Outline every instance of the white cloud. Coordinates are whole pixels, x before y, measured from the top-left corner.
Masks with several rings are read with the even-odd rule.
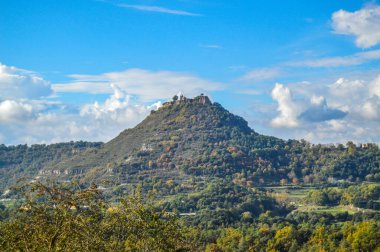
[[[12,123],[25,120],[32,116],[33,112],[33,107],[29,104],[21,102],[17,102],[12,100],[7,100],[0,102],[0,123]]]
[[[271,121],[272,126],[277,127],[282,127],[293,128],[298,126],[299,124],[297,120],[297,117],[299,113],[299,107],[294,103],[290,89],[279,83],[277,83],[272,91],[272,97],[278,104],[278,111],[281,113]]]
[[[331,130],[338,132],[345,130],[346,128],[345,124],[341,121],[343,120],[331,120],[326,123],[331,127]]]
[[[331,85],[326,86],[328,87],[326,95],[330,96],[330,99],[335,107],[339,107],[350,115],[349,119],[352,121],[357,121],[358,123],[362,123],[369,120],[378,120],[380,115],[380,75],[372,80],[364,80],[356,79],[352,80],[343,78],[339,78],[336,82]]]
[[[253,89],[240,89],[242,90],[238,90],[235,92],[239,94],[252,95],[258,95],[262,94],[259,90]]]
[[[65,105],[64,105],[59,102],[50,101],[42,100],[27,100],[24,99],[20,100],[6,100],[0,101],[0,124],[7,124],[11,126],[11,127],[17,123],[24,126],[28,121],[36,119],[41,115],[45,113],[49,113],[49,110],[61,110],[65,109]]]
[[[344,78],[339,78],[336,82],[331,85],[327,86],[329,87],[329,91],[335,96],[342,97],[352,97],[352,95],[358,94],[363,95],[361,94],[365,87],[364,81],[360,80],[348,80]]]
[[[370,94],[373,95],[378,95],[376,96],[380,97],[380,75],[379,75],[371,82],[370,87]]]
[[[243,81],[260,81],[273,79],[280,76],[282,73],[282,71],[280,69],[276,68],[262,68],[260,69],[255,69],[250,71],[238,79],[238,80]]]
[[[344,112],[338,109],[332,108],[328,106],[326,99],[324,96],[319,96],[313,95],[310,100],[311,106],[300,114],[299,118],[306,121],[311,122],[317,122],[328,121],[336,119],[340,119],[348,115]]]
[[[0,99],[18,99],[22,98],[29,99],[41,98],[39,97],[49,96],[52,92],[50,84],[41,77],[35,73],[30,71],[25,70],[10,66],[7,66],[0,63]]]
[[[98,83],[94,82],[87,82],[75,81],[77,82],[58,84],[53,84],[52,87],[55,92],[60,93],[79,93],[100,94],[111,94],[114,92],[113,91],[110,85],[108,85],[103,82]]]
[[[301,139],[303,139],[309,142],[314,142],[315,138],[315,134],[313,132],[309,132],[305,134]]]
[[[73,82],[65,84],[54,84],[53,89],[57,92],[75,92],[98,93],[113,93],[109,83],[115,84],[118,88],[131,95],[136,96],[141,100],[145,102],[160,99],[169,99],[181,89],[186,96],[193,96],[210,91],[222,89],[222,84],[206,80],[190,74],[184,73],[165,71],[161,71],[155,72],[142,69],[130,69],[120,72],[111,72],[98,75],[71,75],[70,77],[74,79]]]
[[[129,95],[114,85],[112,85],[114,92],[102,105],[97,102],[91,104],[87,104],[83,106],[80,112],[80,116],[92,116],[96,120],[107,120],[118,123],[122,125],[128,125],[136,124],[144,118],[151,110],[155,110],[159,108],[162,104],[158,102],[150,106],[145,106],[137,104],[131,104]]]
[[[118,4],[117,6],[125,8],[128,8],[143,11],[148,12],[152,12],[168,14],[174,15],[187,16],[202,16],[199,14],[190,12],[179,10],[170,9],[162,7],[157,6],[139,5],[122,4]]]
[[[122,131],[127,128],[133,127],[143,119],[153,110],[160,106],[160,102],[147,106],[133,102],[125,96],[119,96],[116,92],[103,103],[99,103],[87,104],[81,107],[79,111],[66,110],[65,107],[61,107],[57,110],[51,111],[47,110],[39,111],[33,107],[23,106],[23,104],[14,104],[12,101],[11,109],[4,109],[0,104],[0,130],[5,133],[3,140],[6,144],[13,144],[26,143],[30,144],[39,143],[47,143],[77,140],[94,141],[109,141]],[[14,112],[4,114],[4,110]]]
[[[380,6],[372,4],[365,7],[357,11],[353,12],[342,10],[333,13],[332,18],[332,23],[334,31],[339,34],[348,35],[352,35],[356,37],[355,43],[358,47],[363,48],[368,48],[376,45],[380,43]]]
[[[0,102],[0,131],[5,133],[1,140],[8,144],[28,143],[29,144],[58,142],[76,140],[99,141],[107,141],[111,139],[126,128],[133,127],[148,115],[151,110],[156,110],[162,105],[160,101],[149,105],[145,105],[130,98],[130,96],[116,86],[112,85],[113,93],[103,102],[97,102],[86,104],[77,109],[68,108],[63,104],[41,100],[7,100]]]
[[[55,113],[41,113],[24,121],[16,127],[11,124],[5,125],[4,130],[9,133],[5,140],[6,144],[14,144],[25,143],[29,144],[42,143],[67,142],[73,140],[77,140],[98,141],[105,138],[103,131],[96,128],[104,125],[97,124],[93,120],[89,120],[89,118],[82,118],[77,114],[73,113],[69,113],[66,111],[60,111]],[[111,131],[110,135],[115,132]],[[107,128],[109,131],[110,127]]]
[[[364,102],[364,103],[361,107],[361,112],[364,118],[367,119],[374,120],[378,120],[380,117],[379,118],[380,108],[380,101],[379,97],[373,97]]]
[[[307,60],[287,62],[283,65],[291,67],[308,67],[313,68],[336,67],[343,67],[359,65],[375,60],[380,60],[380,50],[371,50],[373,51],[362,52],[351,55],[345,56],[330,57],[324,58]]]
[[[203,44],[199,46],[202,47],[212,49],[223,49],[223,46],[215,44],[207,44],[203,45]]]
[[[315,106],[324,106],[326,103],[326,101],[324,97],[322,96],[317,96],[313,95],[311,99],[311,104]]]
[[[272,97],[278,104],[278,109],[280,112],[271,122],[272,128],[268,127],[262,132],[284,138],[295,138],[297,139],[306,138],[314,143],[344,143],[351,140],[358,143],[369,142],[375,142],[380,144],[380,136],[378,133],[380,129],[380,99],[378,85],[380,85],[380,76],[375,77],[360,75],[363,79],[340,78],[330,84],[328,83],[311,83],[307,85],[291,84],[287,87],[277,83],[272,92]],[[292,99],[293,96],[298,99]],[[269,110],[266,114],[270,114]]]

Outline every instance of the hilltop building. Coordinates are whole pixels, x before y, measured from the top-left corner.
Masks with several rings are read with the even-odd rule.
[[[174,96],[172,101],[166,102],[164,103],[162,107],[164,108],[167,107],[174,105],[185,104],[192,104],[197,103],[205,105],[211,105],[212,103],[208,96],[205,96],[202,92],[202,94],[192,99],[185,97],[183,94],[177,95]]]

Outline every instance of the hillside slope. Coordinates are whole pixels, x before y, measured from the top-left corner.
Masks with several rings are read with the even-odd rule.
[[[11,146],[0,145],[0,192],[6,188],[15,184],[20,179],[24,179],[28,180],[38,178],[38,174],[41,170],[41,169],[53,166],[63,160],[74,156],[89,149],[98,149],[103,143],[92,143],[79,141],[81,142],[76,142],[62,143],[47,145],[35,145],[29,146],[25,145]]]
[[[103,180],[117,184],[130,182],[136,179],[136,174],[143,176],[153,175],[180,179],[180,176],[187,174],[203,175],[210,174],[230,174],[247,164],[251,149],[284,145],[284,141],[273,137],[262,136],[252,130],[244,119],[232,114],[216,103],[212,103],[207,96],[202,95],[191,99],[180,97],[167,103],[157,111],[152,111],[150,115],[133,129],[128,129],[99,149],[87,151],[58,164],[52,168],[48,167],[41,173],[47,175],[58,174],[62,177],[71,178],[78,178],[84,181],[99,182]]]

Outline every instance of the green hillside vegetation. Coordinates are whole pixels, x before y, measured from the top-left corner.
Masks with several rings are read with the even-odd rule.
[[[35,179],[39,174],[39,172],[43,167],[52,166],[63,160],[74,156],[79,153],[84,152],[90,149],[98,149],[103,143],[94,143],[79,141],[81,142],[74,142],[45,145],[35,145],[29,146],[25,145],[11,146],[0,145],[0,191],[4,191],[8,187],[13,185],[20,179]]]
[[[261,215],[253,216],[250,211],[243,212],[237,222],[229,223],[216,216],[206,215],[204,219],[188,220],[194,216],[180,216],[177,212],[159,204],[154,198],[141,195],[139,190],[119,198],[117,202],[109,202],[96,186],[80,189],[74,184],[52,184],[46,185],[39,182],[22,186],[16,190],[20,200],[13,207],[2,211],[9,211],[8,217],[0,222],[0,250],[5,251],[380,251],[380,214],[357,213],[352,215],[345,213],[310,213],[296,212],[287,215],[274,203],[271,210],[261,211]],[[215,189],[220,185],[216,184],[209,187],[210,195],[202,195],[211,202],[206,207],[219,208],[221,201],[214,198],[223,199],[224,189]],[[258,204],[263,204],[262,200],[256,199]],[[236,201],[243,201],[236,196]],[[247,209],[256,208],[252,206]]]
[[[79,155],[74,159],[59,163],[56,167],[47,169],[60,169],[63,175],[67,170],[68,177],[78,178],[83,182],[95,180],[100,183],[105,180],[113,184],[136,183],[136,176],[158,176],[165,178],[181,179],[182,176],[193,175],[223,176],[241,170],[247,160],[247,154],[251,148],[264,146],[265,147],[281,144],[282,140],[271,137],[265,137],[258,134],[248,127],[247,122],[241,118],[230,113],[218,104],[212,104],[205,95],[191,99],[178,100],[162,107],[158,111],[154,111],[143,121],[133,129],[128,129],[96,151]]]
[[[176,251],[181,248],[187,248],[181,229],[173,215],[163,211],[158,211],[150,205],[142,203],[138,192],[122,199],[118,204],[112,206],[105,200],[100,191],[93,187],[82,190],[73,190],[68,187],[53,185],[48,186],[40,183],[35,183],[23,186],[17,190],[21,196],[18,208],[12,217],[0,224],[0,250],[5,251],[149,251]]]

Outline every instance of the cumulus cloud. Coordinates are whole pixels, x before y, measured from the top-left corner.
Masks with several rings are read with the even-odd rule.
[[[365,84],[363,80],[350,80],[343,78],[339,78],[337,81],[332,84],[328,86],[331,94],[338,97],[351,97],[352,99],[352,95],[358,94],[362,95],[362,91],[366,90],[365,89]]]
[[[93,120],[89,120],[89,118],[82,118],[74,113],[68,113],[66,110],[53,113],[49,112],[36,114],[36,115],[25,120],[17,125],[16,127],[14,123],[0,125],[3,132],[8,132],[3,141],[7,144],[21,144],[28,143],[26,144],[44,143],[65,142],[75,140],[100,141],[99,140],[104,139],[104,131],[96,128],[104,125],[97,124]],[[107,127],[108,131],[111,127]],[[114,131],[109,133],[111,135]]]
[[[280,113],[271,122],[272,126],[277,127],[282,127],[293,128],[298,126],[299,124],[297,120],[297,115],[298,117],[299,110],[298,106],[294,103],[290,89],[279,83],[277,83],[273,89],[271,94],[273,99],[279,104],[277,109]]]
[[[207,91],[219,90],[222,88],[222,84],[215,82],[209,81],[193,75],[185,73],[166,71],[159,71],[155,72],[142,69],[129,69],[125,71],[105,73],[98,75],[73,75],[69,76],[74,79],[71,83],[63,84],[54,84],[53,87],[54,91],[59,92],[75,92],[98,93],[114,93],[109,83],[114,83],[117,87],[131,95],[137,96],[141,101],[145,102],[160,99],[169,99],[181,89],[187,96],[193,96],[209,92]]]
[[[329,108],[326,101],[325,97],[321,96],[312,96],[311,101],[311,107],[307,109],[307,110],[301,113],[299,117],[300,119],[312,122],[318,122],[327,121],[335,119],[340,119],[346,116],[348,114],[338,109]]]
[[[68,110],[63,107],[55,111],[44,110],[38,112],[32,107],[22,107],[22,104],[12,104],[12,113],[3,114],[3,105],[0,105],[0,131],[5,133],[3,141],[8,144],[13,144],[26,143],[30,144],[39,143],[47,143],[77,140],[96,141],[108,141],[112,139],[124,129],[133,127],[143,119],[153,110],[160,106],[160,102],[145,106],[141,104],[133,102],[124,96],[117,98],[117,94],[113,94],[103,103],[98,102],[84,105],[77,111]],[[17,114],[13,113],[18,110]]]
[[[291,90],[287,87],[282,84],[277,83],[273,89],[271,94],[273,99],[279,104],[277,109],[280,113],[276,117],[272,119],[271,124],[274,127],[294,128],[299,127],[305,127],[304,123],[316,123],[326,121],[334,120],[338,120],[344,118],[348,113],[336,108],[332,108],[328,106],[325,96],[312,95],[309,102],[301,101],[297,102],[293,100]]]
[[[127,93],[122,90],[115,85],[111,85],[114,92],[102,105],[97,102],[91,104],[87,104],[82,107],[80,113],[81,116],[92,116],[96,120],[108,120],[122,124],[127,125],[127,124],[131,125],[138,122],[144,118],[151,110],[156,110],[162,105],[160,101],[149,106],[145,106],[138,104],[131,104],[130,97]]]
[[[355,36],[355,43],[358,47],[363,48],[368,48],[376,45],[380,43],[380,6],[372,4],[365,7],[357,11],[353,12],[342,10],[333,13],[332,18],[332,24],[334,31],[339,34],[347,35],[351,35]]]
[[[331,85],[328,85],[328,87],[326,95],[328,95],[333,103],[335,107],[339,107],[350,114],[350,120],[357,120],[360,122],[371,120],[378,120],[380,111],[380,75],[372,80],[367,80],[339,78],[336,82]]]
[[[0,123],[13,123],[18,121],[25,120],[32,116],[33,112],[33,107],[29,104],[21,102],[17,102],[12,100],[6,100],[1,102],[0,103]]]
[[[58,142],[76,140],[99,141],[108,141],[114,137],[123,130],[127,128],[133,127],[148,115],[151,110],[156,110],[162,105],[160,101],[146,105],[133,99],[124,91],[119,88],[115,85],[110,85],[113,92],[104,102],[97,102],[85,104],[75,109],[69,108],[64,104],[39,100],[7,100],[0,102],[0,131],[6,133],[2,138],[5,143],[10,144],[27,143],[29,144]]]
[[[22,98],[29,99],[34,99],[51,95],[52,91],[50,84],[40,76],[33,72],[6,65],[0,63],[0,99],[18,99]]]
[[[380,97],[380,75],[378,75],[370,84],[370,93],[371,95],[375,95],[379,97]]]
[[[380,110],[380,98],[377,96],[373,97],[372,97],[365,101],[363,105],[361,105],[361,112],[364,118],[367,119],[372,120],[376,120],[380,119],[380,114],[379,116]]]
[[[303,138],[316,143],[344,143],[348,141],[353,141],[358,143],[369,142],[375,142],[380,144],[380,135],[378,134],[380,127],[380,76],[375,76],[359,75],[364,79],[358,78],[339,78],[335,81],[330,83],[308,83],[308,85],[297,83],[293,83],[286,86],[280,84],[276,84],[272,91],[272,99],[277,102],[279,114],[272,117],[271,127],[264,128],[263,133],[274,135],[284,138],[295,138],[299,139]],[[266,114],[271,113],[268,110]]]
[[[329,128],[333,131],[337,132],[341,132],[345,130],[346,129],[346,125],[341,121],[343,120],[331,120],[326,123],[332,128]]]

